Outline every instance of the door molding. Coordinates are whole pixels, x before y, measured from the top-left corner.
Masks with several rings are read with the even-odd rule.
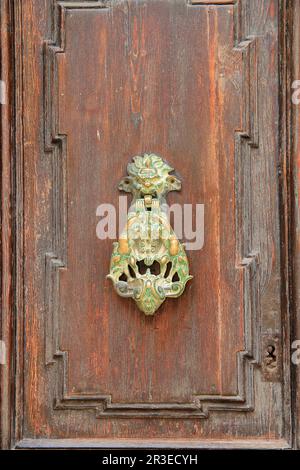
[[[247,37],[241,27],[241,23],[247,28],[240,1],[187,2],[194,8],[201,6],[231,5],[234,9],[235,50],[241,54],[243,63],[243,94],[245,106],[245,129],[235,132],[236,194],[237,257],[236,266],[243,273],[244,295],[245,350],[237,353],[237,395],[193,395],[188,403],[115,403],[111,395],[85,393],[78,395],[70,394],[67,389],[69,364],[68,353],[60,350],[58,342],[59,333],[59,271],[67,268],[67,233],[66,180],[67,136],[59,134],[58,101],[58,80],[57,55],[64,54],[66,39],[66,20],[68,11],[75,9],[110,9],[109,2],[55,1],[53,11],[54,37],[53,41],[46,41],[44,50],[45,78],[44,84],[45,102],[45,151],[52,160],[52,170],[55,199],[53,200],[52,215],[53,224],[52,239],[53,252],[46,252],[45,257],[46,274],[45,279],[45,311],[46,327],[45,340],[46,364],[50,365],[58,361],[56,382],[57,386],[54,408],[58,410],[95,410],[96,419],[110,417],[119,418],[207,418],[210,411],[254,411],[254,368],[261,360],[259,329],[259,292],[258,277],[268,279],[270,266],[262,266],[261,257],[258,252],[243,255],[249,243],[248,226],[241,229],[243,217],[251,220],[250,209],[251,205],[251,178],[245,177],[247,162],[250,158],[251,149],[259,147],[258,118],[258,65],[257,61],[259,42],[256,37]],[[249,190],[244,189],[245,184],[249,185]]]

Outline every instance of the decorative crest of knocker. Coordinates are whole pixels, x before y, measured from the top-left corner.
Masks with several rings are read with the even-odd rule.
[[[126,226],[121,235],[119,241],[115,242],[110,265],[110,272],[107,277],[113,281],[114,287],[118,294],[123,297],[133,298],[141,311],[148,315],[153,315],[167,297],[177,298],[183,293],[186,284],[192,277],[189,273],[189,266],[184,247],[179,241],[170,225],[168,218],[168,207],[165,199],[168,192],[181,189],[181,181],[174,175],[169,175],[174,170],[158,156],[154,154],[133,157],[133,162],[127,165],[128,176],[123,178],[118,186],[120,190],[132,193],[133,197],[132,203],[128,213]]]

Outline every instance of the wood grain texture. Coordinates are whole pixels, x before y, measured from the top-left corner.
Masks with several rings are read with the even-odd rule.
[[[287,200],[285,213],[286,221],[286,229],[288,233],[288,242],[285,247],[290,250],[286,255],[289,262],[289,295],[291,316],[293,320],[291,332],[291,343],[300,339],[300,260],[299,256],[300,252],[300,206],[299,202],[300,186],[300,144],[299,140],[300,132],[300,105],[292,102],[292,95],[295,91],[293,84],[295,80],[300,80],[300,2],[297,0],[294,2],[287,2],[286,11],[286,49],[285,53],[286,63],[286,70],[283,66],[283,75],[286,92],[286,96],[283,97],[286,108],[286,130],[284,143],[285,147],[284,149],[287,156],[286,171]],[[300,450],[300,379],[299,364],[292,364],[292,371],[293,420],[294,430],[294,447]],[[295,354],[295,348],[291,352]]]
[[[145,445],[155,439],[194,439],[200,447],[202,438],[212,441],[226,437],[233,443],[260,436],[262,445],[267,439],[280,447],[289,437],[288,400],[284,402],[282,381],[265,381],[259,367],[265,346],[259,333],[282,336],[281,280],[277,162],[278,158],[279,81],[278,70],[279,41],[278,30],[279,11],[277,1],[204,2],[168,1],[66,2],[29,0],[16,3],[16,17],[24,52],[17,52],[17,71],[22,73],[17,95],[22,97],[23,128],[17,124],[22,139],[18,163],[17,196],[19,212],[18,241],[20,260],[24,257],[24,278],[17,277],[18,293],[24,288],[24,350],[20,341],[18,358],[26,357],[24,382],[17,385],[18,404],[24,390],[24,416],[19,405],[16,423],[19,441],[52,438],[143,439]],[[183,181],[181,202],[206,203],[205,250],[190,253],[191,270],[196,276],[188,292],[174,304],[167,303],[152,323],[116,296],[104,279],[108,271],[111,241],[100,242],[95,236],[95,209],[100,202],[117,202],[117,184],[131,156],[144,151],[156,151],[177,169]]]
[[[95,370],[95,374],[100,374],[97,380],[94,376],[88,389],[89,393],[86,397],[87,391],[81,393],[73,393],[71,396],[67,393],[57,400],[56,408],[72,408],[76,407],[76,403],[81,407],[84,406],[83,402],[86,400],[86,408],[97,407],[97,416],[101,417],[102,413],[105,415],[111,413],[113,416],[119,415],[123,417],[127,414],[130,416],[148,416],[155,417],[155,416],[184,417],[196,415],[196,416],[206,416],[207,413],[202,408],[204,408],[204,401],[210,401],[211,399],[214,402],[219,400],[215,397],[208,394],[202,394],[202,397],[195,396],[195,398],[192,398],[180,405],[177,403],[171,404],[174,399],[182,401],[181,391],[178,391],[178,396],[174,395],[175,388],[178,383],[178,380],[167,362],[161,365],[162,374],[155,379],[155,386],[152,388],[157,389],[159,387],[165,392],[167,391],[173,394],[166,400],[167,395],[158,395],[156,399],[153,392],[151,392],[151,399],[149,394],[148,403],[141,403],[147,398],[147,394],[144,399],[139,387],[137,387],[137,396],[128,395],[127,400],[130,402],[130,405],[125,404],[111,403],[112,401],[110,389],[114,391],[114,397],[119,395],[121,399],[126,401],[126,393],[130,392],[132,394],[132,384],[130,380],[127,379],[136,373],[137,367],[146,374],[153,369],[152,363],[162,363],[159,347],[155,347],[154,350],[146,345],[145,354],[147,354],[141,365],[138,367],[136,361],[138,360],[133,356],[126,359],[125,350],[124,353],[124,366],[121,365],[118,349],[116,349],[116,355],[112,355],[112,352],[109,360],[110,366],[107,366],[106,375],[103,375],[105,372],[103,352],[107,349],[109,351],[111,348],[119,348],[130,334],[130,331],[134,331],[136,336],[131,339],[136,342],[135,337],[145,337],[145,333],[149,327],[144,332],[137,323],[133,327],[130,323],[130,319],[126,322],[128,328],[122,334],[124,340],[118,339],[116,345],[107,345],[105,349],[102,349],[101,364],[103,365]],[[57,220],[55,226],[58,227],[58,231],[54,233],[54,252],[57,253],[54,257],[50,253],[47,256],[46,289],[52,282],[49,282],[52,276],[54,277],[52,289],[48,291],[49,299],[48,304],[51,306],[54,317],[53,320],[50,312],[47,314],[47,318],[50,323],[56,326],[52,329],[52,333],[47,331],[46,337],[50,339],[54,336],[56,344],[58,340],[58,318],[60,316],[59,302],[57,297],[60,289],[62,292],[70,292],[70,289],[75,289],[76,292],[81,286],[76,287],[74,285],[74,276],[71,276],[71,284],[59,289],[59,281],[55,275],[55,270],[66,265],[64,260],[66,258],[65,247],[66,246],[66,239],[68,236],[66,232],[66,215],[64,213],[68,212],[68,231],[72,233],[76,232],[75,226],[72,227],[72,220],[76,226],[79,214],[82,214],[88,203],[85,197],[84,206],[80,206],[77,202],[77,214],[73,217],[70,215],[71,211],[70,207],[64,210],[65,204],[63,198],[64,198],[63,182],[65,179],[64,173],[67,172],[69,176],[68,178],[70,182],[74,181],[74,189],[68,189],[67,194],[74,194],[75,187],[79,187],[83,182],[77,181],[73,176],[73,169],[67,164],[67,170],[64,170],[64,166],[60,168],[56,166],[55,174],[57,181],[53,183],[58,187],[55,191],[55,194],[58,199],[54,204],[54,208],[58,208],[54,215],[54,220]],[[60,18],[60,31],[57,31],[57,37],[60,39],[61,45],[52,47],[50,46],[50,51],[47,51],[47,56],[52,53],[59,54],[59,62],[63,71],[60,74],[68,74],[72,78],[68,79],[67,77],[62,87],[61,95],[63,96],[62,104],[57,104],[57,108],[68,110],[68,120],[64,122],[64,115],[60,118],[62,131],[59,129],[59,123],[56,125],[46,125],[47,128],[56,129],[58,127],[51,141],[56,143],[64,133],[68,136],[68,147],[70,148],[72,144],[70,136],[80,136],[80,130],[83,122],[77,118],[75,112],[75,119],[71,123],[69,111],[72,110],[72,102],[67,101],[68,97],[68,91],[71,90],[72,100],[73,100],[74,89],[73,88],[77,81],[79,87],[76,94],[80,96],[80,106],[85,106],[89,99],[86,93],[90,93],[94,86],[93,102],[96,103],[98,101],[97,96],[101,96],[101,83],[103,80],[99,80],[99,91],[97,90],[97,85],[89,85],[87,77],[84,82],[84,89],[81,89],[81,69],[77,67],[78,77],[74,71],[73,59],[77,63],[78,57],[77,55],[73,57],[73,49],[70,48],[70,52],[64,49],[65,46],[66,31],[67,31],[67,19],[68,17],[65,5],[67,5],[70,11],[70,5],[63,4],[62,9],[61,4],[58,4],[58,17]],[[140,114],[142,103],[141,103],[141,95],[135,92],[135,88],[140,89],[141,84],[149,89],[149,99],[153,100],[151,86],[151,77],[149,77],[146,83],[139,83],[141,70],[146,66],[145,58],[140,59],[140,47],[143,45],[144,48],[151,51],[153,47],[150,37],[151,28],[155,26],[151,23],[152,18],[155,18],[155,11],[150,13],[149,19],[146,17],[143,24],[143,30],[136,31],[136,38],[132,37],[135,42],[133,45],[137,57],[131,62],[131,70],[133,71],[133,90],[128,91],[134,94],[131,97],[130,105],[128,107],[129,110],[131,104],[132,113],[135,116]],[[241,83],[241,89],[243,90],[243,96],[246,101],[245,123],[241,124],[241,128],[244,126],[246,131],[240,132],[237,137],[237,146],[240,147],[242,145],[239,141],[248,138],[252,142],[252,133],[253,139],[256,139],[250,128],[250,119],[247,118],[251,115],[254,116],[254,122],[256,114],[255,109],[250,109],[250,94],[248,94],[248,86],[250,91],[252,89],[253,78],[250,75],[252,73],[252,68],[256,70],[255,63],[250,62],[250,53],[248,54],[248,49],[251,51],[250,47],[252,40],[237,46],[241,49],[241,55],[245,51],[245,71],[242,66],[242,57],[241,57],[241,68],[246,76],[243,83]],[[93,28],[93,20],[94,14],[87,10],[84,17],[82,11],[75,20],[75,13],[73,13],[74,21],[76,21],[74,28],[75,34],[73,38],[68,40],[73,44],[78,39],[78,31],[80,30],[80,26],[86,35],[86,31],[90,31],[90,39],[86,37],[82,38],[82,42],[91,42],[94,38],[97,38],[98,30],[101,31],[102,36],[98,43],[103,50],[103,36],[107,28],[107,19],[108,19],[109,11],[104,12],[98,17],[95,18],[97,21]],[[239,363],[238,375],[239,374],[238,393],[237,396],[229,397],[234,394],[234,388],[231,393],[227,392],[227,396],[223,398],[221,396],[220,401],[223,401],[223,405],[220,404],[221,407],[227,408],[227,402],[229,402],[231,407],[236,403],[237,407],[242,409],[247,409],[253,406],[248,404],[248,399],[246,396],[250,395],[249,400],[251,402],[252,389],[248,390],[245,384],[245,374],[243,360]],[[109,167],[106,169],[107,165],[106,162],[110,161],[109,153],[113,155],[123,151],[112,147],[112,142],[114,145],[123,144],[126,139],[126,135],[124,137],[121,134],[117,143],[111,134],[111,142],[108,141],[103,142],[102,145],[104,148],[111,147],[105,157],[102,156],[101,160],[96,158],[96,161],[92,162],[88,166],[91,168],[91,174],[87,178],[91,183],[93,179],[93,174],[102,174],[103,180],[109,181]],[[103,109],[105,112],[108,107],[111,122],[115,124],[118,117],[111,113],[114,113],[114,110],[122,110],[123,103],[121,101],[110,104],[112,99],[115,99],[110,95],[106,98],[106,103],[101,103],[97,109],[97,105],[94,104],[93,114],[100,116],[101,119],[105,122],[106,117],[103,117]],[[199,385],[205,384],[208,375],[204,373],[206,366],[204,361],[203,372],[199,369],[200,357],[202,357],[203,362],[203,351],[206,350],[206,355],[208,356],[208,345],[203,345],[203,350],[199,348],[199,358],[196,359],[195,366],[197,365],[197,369],[191,371],[190,377],[194,380],[199,377]],[[88,344],[92,346],[93,349],[97,341],[96,336],[99,338],[99,342],[105,344],[105,342],[110,341],[109,335],[102,326],[99,320],[103,315],[100,315],[94,331],[95,336],[92,340],[89,339]],[[184,345],[192,342],[191,336],[188,337],[182,330],[178,331],[180,333],[180,345],[174,343],[174,349],[172,349],[171,344],[165,346],[170,358],[176,358],[178,346],[184,348]],[[64,373],[59,389],[68,390],[67,380],[70,380],[70,375],[77,370],[68,365],[67,353],[61,353],[64,360]],[[75,256],[73,263],[78,264],[78,252],[80,247],[80,240],[73,239],[74,248],[69,249],[67,272],[65,274],[62,272],[61,277],[72,271],[72,252]],[[120,313],[111,327],[112,331],[118,332],[121,324],[123,329],[125,329],[124,322],[122,322],[122,316],[126,313],[120,310],[121,305],[128,308],[120,298],[118,301],[114,298],[116,307]],[[140,115],[141,121],[145,120],[144,126],[139,126],[146,135],[143,139],[153,140],[152,134],[147,135],[151,129],[154,129],[155,123],[152,121],[152,116],[149,116],[148,121],[142,115]],[[83,292],[88,292],[88,286],[94,277],[90,273],[90,267],[93,264],[87,260],[82,269],[87,269],[87,273],[78,278],[78,282],[81,284],[83,278],[87,280],[87,286],[83,289]],[[115,189],[117,182],[111,188],[103,187],[103,193],[99,195],[99,201],[105,200],[107,197],[109,202],[115,199]],[[101,57],[101,52],[97,51],[96,47],[94,49],[94,56],[89,59],[94,68],[97,67],[96,75],[99,75],[100,78],[102,72],[103,62],[101,62],[99,68],[97,67],[97,56]],[[75,305],[71,306],[69,297],[66,299],[66,306],[62,307],[62,311],[68,309],[73,312],[73,317],[76,315],[76,310],[80,316],[82,311],[85,311],[84,303],[82,302],[80,311]],[[102,394],[92,394],[91,391],[94,384],[102,380],[107,385],[107,387]],[[51,80],[49,103],[53,104],[53,96],[55,96],[55,86],[60,78],[55,76]],[[62,137],[61,154],[53,157],[58,159],[58,163],[64,165],[63,163],[67,158],[64,150],[66,145]],[[95,256],[89,248],[94,245],[96,250],[97,240],[95,240],[93,231],[91,231],[91,237],[89,241],[85,240],[86,247],[88,247],[92,257]],[[103,267],[103,273],[99,272],[98,276],[103,279],[103,283],[106,272],[107,256],[109,251],[105,250],[105,257],[100,265]],[[114,46],[111,40],[111,57],[122,57],[120,47],[113,49]],[[119,12],[116,7],[114,8],[114,25],[123,19],[121,15],[120,20],[117,18],[120,17],[120,12],[124,15],[123,8]],[[167,28],[166,20],[163,17],[161,24],[156,25],[158,35]],[[228,372],[231,370],[234,371],[234,364],[228,364],[228,368],[222,371],[223,380],[228,380]],[[89,122],[87,131],[90,135],[89,139],[91,140],[97,135],[96,129],[93,129],[92,124]],[[167,383],[163,385],[163,380],[166,379],[166,369],[170,371],[172,379],[176,381],[172,383]],[[211,259],[218,255],[208,251],[207,258],[209,261],[205,263],[210,264],[214,270],[216,269],[215,263],[211,264]],[[189,393],[191,397],[197,393],[197,388],[193,394],[192,383],[186,383],[186,393]],[[212,337],[210,338],[211,356],[214,357],[215,351],[219,348],[216,344],[213,344]],[[120,75],[123,81],[126,79],[127,65],[125,62],[122,66],[123,71]],[[106,166],[99,169],[99,171],[95,171],[95,164],[99,161],[99,164],[103,158]],[[101,283],[98,285],[98,292],[96,291],[92,298],[96,299],[103,297],[103,293],[100,293]],[[55,70],[56,58],[55,56],[52,61],[50,59],[48,69]],[[77,158],[76,155],[74,161],[87,167],[85,160],[80,158],[79,154]],[[111,382],[113,377],[112,372],[116,366],[118,367],[118,374],[115,382]],[[216,310],[216,312],[221,309],[221,306],[213,305],[207,307],[207,311]],[[130,127],[126,129],[126,134],[131,133],[138,124],[138,122],[133,122],[131,131]],[[207,290],[203,284],[203,280],[199,280],[198,288],[201,291]],[[135,9],[132,8],[132,15],[134,19],[141,14],[139,8],[136,14]],[[180,120],[183,121],[185,131],[188,127],[186,121],[190,118],[187,113],[186,118]],[[83,222],[83,227],[93,227],[92,221]],[[78,386],[78,376],[74,378],[75,388],[70,386],[75,391]],[[70,61],[69,72],[65,72],[65,67],[62,67]],[[64,348],[68,351],[68,357],[72,353],[71,345]],[[165,144],[162,135],[159,144],[164,146],[169,145],[167,142]],[[76,174],[81,175],[83,171],[83,166],[76,170]],[[106,71],[112,77],[114,74],[113,64],[111,65],[111,71]],[[130,122],[130,116],[123,116],[123,122]],[[138,153],[138,149],[128,150],[128,154]],[[73,148],[77,148],[79,153],[81,145],[78,141]],[[251,355],[252,342],[251,338],[249,340],[249,354]],[[202,327],[194,325],[193,330],[201,331]],[[55,113],[52,113],[52,120],[59,120]],[[166,62],[172,60],[172,52],[170,58],[161,58]],[[251,325],[251,313],[246,311],[246,315],[249,316],[249,321]],[[92,193],[96,193],[96,187],[99,186],[98,181],[95,180],[95,190]],[[249,261],[246,259],[243,262],[247,264],[252,263],[250,255]],[[165,337],[167,336],[167,331],[162,329],[162,335]],[[227,239],[234,240],[233,235],[227,235]],[[107,289],[108,300],[104,300],[105,303],[109,301],[110,293]],[[86,358],[95,354],[93,351],[87,354]],[[123,381],[120,381],[119,374],[124,374]],[[166,101],[175,99],[166,95]],[[126,391],[124,384],[127,383],[129,387],[128,392]],[[111,308],[109,310],[109,317],[113,318]],[[59,348],[56,346],[52,348],[56,352],[56,355]],[[84,21],[89,23],[89,28],[84,26]],[[79,126],[78,131],[74,132],[74,126]],[[86,258],[86,255],[79,255],[79,259]],[[150,380],[153,380],[145,376],[146,384]],[[89,74],[93,83],[94,77],[92,73]],[[77,356],[74,360],[76,364],[80,359]],[[145,149],[148,146],[154,143],[149,144],[143,143]],[[171,315],[171,305],[169,304],[169,309],[167,311]],[[183,376],[184,370],[182,372],[179,369],[178,374]],[[167,83],[169,80],[167,74],[164,80]],[[145,26],[149,23],[149,34]],[[146,116],[148,106],[144,104]],[[158,113],[163,113],[163,109],[157,109]],[[215,321],[211,314],[210,314],[212,324]],[[72,331],[71,336],[74,339],[77,335],[74,336],[74,331]],[[179,122],[173,126],[179,129]],[[97,304],[91,309],[94,311],[97,309]],[[196,345],[191,347],[192,350],[197,350]],[[127,157],[126,153],[123,157],[126,163]],[[100,302],[100,312],[104,312]],[[190,315],[194,315],[189,305]],[[121,30],[122,26],[121,21],[118,27]],[[80,320],[74,322],[80,326]],[[86,385],[87,379],[85,376],[83,379]],[[172,37],[173,33],[171,29],[169,36]],[[186,40],[183,33],[182,42]],[[112,36],[112,31],[106,34]],[[168,150],[162,150],[161,155]],[[138,400],[136,404],[132,403],[134,400]],[[81,152],[85,153],[86,149],[82,149]],[[51,147],[51,144],[47,145],[47,149]],[[73,154],[74,150],[71,148],[70,152]],[[138,318],[140,321],[144,322],[144,319]],[[143,5],[146,13],[146,4]],[[166,125],[169,126],[169,121],[166,121]],[[225,331],[228,331],[228,328],[224,326]],[[134,363],[131,365],[130,362],[134,359]],[[148,385],[143,393],[147,392]],[[219,405],[215,404],[210,406],[215,407]],[[118,392],[118,387],[120,384],[121,388]],[[195,93],[191,93],[191,96],[195,96]],[[239,158],[242,159],[241,154],[239,153]],[[93,211],[91,209],[90,214],[93,215]],[[236,307],[232,307],[232,310],[236,310]],[[149,37],[148,42],[146,45],[147,37]],[[51,115],[50,111],[45,114]],[[122,130],[120,125],[119,134]],[[235,355],[233,355],[233,360],[235,361]],[[162,90],[160,93],[167,93]],[[158,145],[158,142],[155,141],[155,145]],[[194,162],[191,162],[191,165],[195,165]],[[55,243],[58,241],[58,245],[55,246]],[[97,256],[100,259],[100,252]],[[194,14],[199,12],[194,10]],[[85,63],[85,68],[89,65]],[[207,79],[203,78],[203,83]],[[104,131],[104,136],[108,133]],[[50,263],[50,268],[48,268],[48,263]],[[47,351],[52,347],[47,347]],[[87,364],[83,368],[89,367]],[[117,87],[118,81],[114,86]],[[148,60],[151,61],[151,55]],[[227,350],[229,345],[227,341]],[[155,355],[158,354],[158,357],[155,358]],[[74,103],[77,108],[78,104]],[[102,3],[100,7],[102,11]],[[192,189],[192,193],[196,191]],[[234,251],[232,257],[234,259]],[[157,329],[161,329],[161,325]],[[140,37],[139,34],[144,34]],[[64,52],[64,57],[61,54]],[[94,153],[97,152],[97,147]],[[178,161],[178,166],[181,163]],[[54,270],[52,269],[54,263]],[[219,365],[221,361],[219,358]],[[188,31],[186,26],[185,30]],[[210,76],[207,81],[209,82]],[[173,145],[176,147],[178,144]],[[177,166],[174,162],[173,165]],[[126,380],[125,375],[128,377]],[[134,22],[134,26],[137,22]],[[71,31],[69,32],[69,38]],[[255,61],[255,55],[253,56]],[[104,58],[100,60],[104,61]],[[122,89],[122,85],[119,88]],[[156,116],[152,115],[156,119]],[[235,131],[232,129],[232,133]],[[56,295],[54,291],[56,289]],[[112,319],[108,320],[112,322]],[[166,326],[168,329],[170,326]],[[116,335],[116,338],[120,338]],[[216,341],[220,341],[216,338]],[[151,8],[155,7],[152,5]],[[220,208],[219,211],[223,210]],[[165,8],[162,10],[164,12]],[[117,38],[116,41],[119,42]],[[101,152],[101,147],[99,150]],[[66,327],[63,328],[64,331]],[[242,356],[245,356],[245,353]]]
[[[230,449],[263,449],[267,450],[276,449],[289,449],[289,444],[284,440],[272,440],[252,439],[236,441],[220,440],[199,441],[187,440],[182,439],[177,441],[165,439],[161,440],[153,440],[149,439],[147,443],[147,448],[152,449]],[[66,439],[41,440],[37,439],[24,439],[16,444],[16,449],[68,449],[72,448],[79,449],[93,449],[97,448],[112,449],[141,449],[145,448],[145,441],[136,439],[128,440],[124,439],[106,440],[81,439],[76,440]]]
[[[1,3],[0,18],[1,27],[0,42],[0,76],[2,83],[0,135],[1,155],[1,200],[0,219],[1,241],[1,276],[0,299],[1,310],[0,313],[0,340],[3,341],[6,352],[6,363],[0,365],[0,411],[1,443],[0,447],[8,447],[11,440],[11,424],[13,418],[11,414],[12,406],[12,397],[10,391],[12,376],[14,370],[13,359],[13,340],[11,333],[13,328],[12,293],[13,284],[12,273],[13,254],[12,213],[12,167],[13,163],[11,157],[12,152],[11,139],[11,125],[13,118],[13,107],[11,101],[12,94],[13,72],[11,56],[12,39],[9,28],[11,19],[11,12],[8,0]]]
[[[294,339],[300,340],[300,206],[299,202],[300,186],[300,111],[299,106],[293,109],[293,123],[292,132],[294,137],[293,146],[293,172],[294,184],[292,188],[291,196],[294,201],[294,216],[295,242],[293,250],[294,268],[294,290],[292,298],[294,303],[295,309],[294,313],[296,324],[294,330]],[[299,81],[300,73],[300,2],[296,1],[294,4],[293,16],[294,20],[293,37],[293,60],[294,66],[292,78]],[[296,408],[295,412],[296,418],[296,445],[299,450],[300,448],[300,368],[298,364],[297,370],[296,393]]]

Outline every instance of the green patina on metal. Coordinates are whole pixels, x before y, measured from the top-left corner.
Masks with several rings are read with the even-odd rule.
[[[187,281],[193,277],[189,273],[189,266],[184,247],[178,240],[168,220],[168,209],[165,198],[168,192],[181,189],[181,183],[177,177],[169,174],[174,170],[158,156],[154,154],[133,157],[133,162],[127,165],[128,176],[122,179],[119,185],[120,190],[132,193],[133,200],[128,213],[127,222],[118,242],[114,243],[114,247],[111,260],[109,277],[113,282],[115,289],[120,296],[133,298],[141,311],[148,315],[153,315],[167,297],[178,297],[183,293]]]

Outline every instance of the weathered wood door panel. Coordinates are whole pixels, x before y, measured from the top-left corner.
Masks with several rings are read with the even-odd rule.
[[[15,115],[15,243],[16,381],[16,397],[12,444],[19,447],[71,445],[103,446],[126,440],[127,445],[144,445],[167,440],[176,445],[208,446],[217,440],[220,444],[286,447],[290,442],[289,364],[287,345],[288,325],[283,287],[285,267],[281,249],[280,186],[280,100],[281,2],[275,0],[197,1],[179,0],[81,1],[29,0],[12,2],[11,14],[14,18]],[[119,205],[118,184],[133,156],[154,152],[175,168],[182,182],[182,192],[168,195],[168,202],[195,208],[198,203],[204,205],[204,245],[187,251],[192,278],[180,299],[168,299],[153,318],[144,316],[133,301],[117,296],[107,278],[113,240],[96,237],[97,207],[101,204]]]

